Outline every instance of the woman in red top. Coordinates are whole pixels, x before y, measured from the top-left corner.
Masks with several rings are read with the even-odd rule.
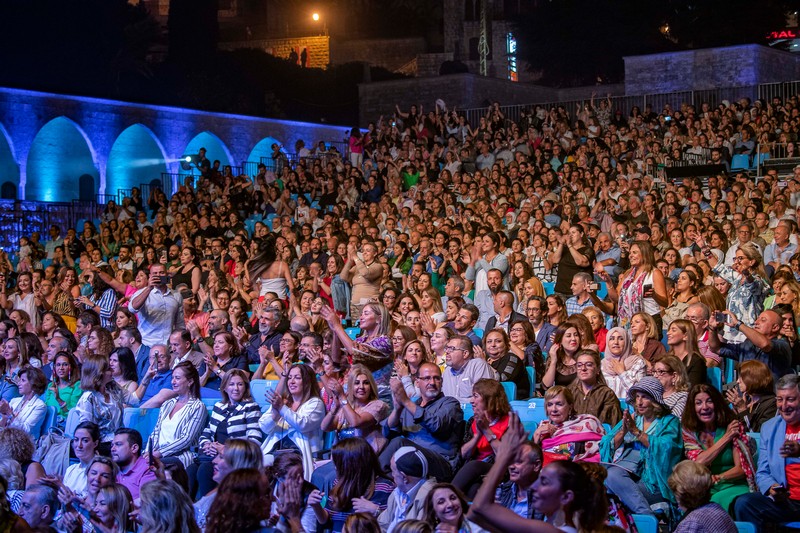
[[[492,379],[481,379],[474,384],[471,402],[474,415],[469,425],[471,437],[461,446],[461,456],[465,463],[453,480],[453,484],[461,490],[471,499],[478,490],[482,477],[490,470],[495,450],[508,427],[511,408],[504,389],[498,380]]]

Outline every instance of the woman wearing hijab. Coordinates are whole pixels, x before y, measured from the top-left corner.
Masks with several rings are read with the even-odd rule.
[[[601,370],[607,385],[613,390],[617,397],[622,399],[626,398],[630,388],[646,375],[646,361],[639,355],[632,352],[632,341],[627,330],[620,327],[614,327],[608,333],[606,340],[606,347],[605,356],[601,363]]]

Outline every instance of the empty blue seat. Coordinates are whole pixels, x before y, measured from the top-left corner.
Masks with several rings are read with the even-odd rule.
[[[253,399],[259,406],[263,407],[267,405],[265,394],[267,389],[274,390],[277,388],[278,382],[277,380],[273,380],[255,379],[250,382],[250,388]]]
[[[739,533],[756,533],[757,529],[756,529],[755,525],[749,522],[740,522],[736,521],[735,524]]]
[[[598,283],[599,287],[596,293],[597,297],[601,300],[604,300],[608,294],[607,284],[604,282],[600,282]]]
[[[515,383],[510,381],[503,381],[501,383],[506,393],[507,398],[510,400],[515,399],[516,397],[517,388]]]
[[[526,370],[528,374],[530,384],[529,399],[533,397],[535,393],[535,386],[536,382],[535,377],[535,368],[528,366],[526,366]]]
[[[479,328],[473,328],[473,333],[474,331],[475,335],[482,339],[484,334],[484,330]]]
[[[464,420],[467,421],[474,416],[474,412],[472,404],[468,402],[469,403],[465,403],[461,404],[463,415]]]
[[[555,291],[555,282],[543,282],[542,284],[545,291],[546,295],[552,295]]]
[[[722,392],[722,372],[721,368],[717,367],[708,367],[707,370],[707,376],[708,382],[718,390]]]
[[[731,165],[731,170],[746,170],[750,168],[750,157],[746,154],[736,154],[738,155],[733,155]]]
[[[345,330],[348,336],[353,340],[355,340],[360,332],[360,328],[356,327],[348,327],[350,328],[345,328]]]
[[[56,419],[57,411],[54,406],[47,406],[45,415],[39,427],[31,430],[31,435],[36,441],[39,437],[48,433],[50,429],[56,426]]]
[[[533,431],[539,423],[547,418],[545,407],[545,400],[543,399],[532,399],[519,401],[515,400],[510,401],[511,408],[518,414],[523,425],[529,433]]]
[[[157,423],[159,414],[159,409],[155,409],[125,408],[123,415],[123,427],[136,429],[142,436],[145,449],[147,448],[147,443]]]
[[[640,533],[658,533],[658,521],[654,516],[650,515],[632,514],[632,517],[637,528]]]

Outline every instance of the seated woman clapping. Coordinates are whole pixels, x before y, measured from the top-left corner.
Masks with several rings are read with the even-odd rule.
[[[354,437],[363,437],[372,447],[376,453],[380,453],[388,441],[383,435],[381,424],[389,415],[390,411],[389,406],[377,398],[377,386],[372,375],[367,368],[360,364],[355,364],[350,369],[347,384],[347,394],[337,380],[327,379],[326,390],[336,398],[321,425],[323,431],[336,431],[339,439]]]
[[[503,386],[497,380],[484,378],[477,381],[473,386],[471,402],[473,409],[474,416],[469,425],[468,434],[460,451],[462,459],[466,462],[459,470],[453,480],[453,484],[471,498],[478,490],[482,476],[486,474],[491,466],[494,456],[494,452],[507,428],[511,408]]]
[[[17,384],[20,396],[14,398],[9,402],[0,398],[0,428],[13,427],[21,429],[38,438],[40,426],[47,412],[47,407],[40,397],[45,391],[47,381],[41,369],[26,365],[19,373],[17,380]]]
[[[151,436],[151,445],[154,455],[163,460],[179,461],[184,467],[188,467],[194,460],[195,455],[192,449],[197,443],[199,436],[205,425],[207,413],[206,407],[200,399],[200,377],[194,365],[189,361],[184,361],[173,368],[172,387],[177,396],[165,402],[160,409],[158,420]]]
[[[714,483],[711,489],[711,501],[720,505],[726,510],[730,509],[735,498],[755,488],[755,466],[752,455],[750,439],[744,431],[742,424],[728,406],[721,393],[712,386],[701,384],[695,386],[690,390],[686,407],[682,416],[684,447],[687,458],[708,467]]]
[[[545,394],[545,408],[548,418],[539,425],[533,435],[533,441],[541,445],[543,453],[543,464],[546,465],[555,460],[566,460],[577,461],[600,462],[599,443],[605,433],[602,423],[595,416],[588,414],[576,415],[574,409],[574,398],[568,387],[554,386],[547,390]]]
[[[222,400],[215,404],[208,424],[202,432],[199,441],[199,455],[195,463],[197,468],[197,492],[201,497],[214,488],[215,484],[212,460],[224,452],[228,439],[249,439],[260,445],[263,439],[259,424],[261,410],[258,404],[253,400],[250,389],[250,382],[246,372],[239,369],[233,369],[223,377],[221,390]],[[193,470],[191,465],[189,471]]]
[[[640,355],[632,353],[632,341],[628,332],[623,328],[617,327],[612,329],[607,333],[607,338],[605,357],[602,361],[601,366],[602,372],[607,385],[614,391],[618,398],[626,398],[629,388],[646,375],[646,361]]]
[[[633,513],[653,515],[652,505],[664,505],[675,500],[667,483],[667,479],[672,469],[682,457],[683,451],[679,419],[670,413],[670,409],[663,401],[663,386],[656,378],[647,376],[629,390],[628,403],[635,406],[635,416],[625,410],[622,420],[601,440],[601,460],[607,464],[608,475],[606,485]]]
[[[294,364],[283,373],[276,390],[267,390],[266,398],[270,405],[258,422],[265,437],[262,449],[269,464],[272,460],[271,454],[279,449],[292,448],[298,449],[303,457],[304,472],[308,479],[313,471],[313,452],[320,450],[322,437],[321,423],[325,415],[325,407],[321,399],[315,374],[309,365],[301,364]]]

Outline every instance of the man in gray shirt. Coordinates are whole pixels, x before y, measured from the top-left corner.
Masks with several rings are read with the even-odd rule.
[[[471,400],[473,386],[479,379],[498,379],[497,373],[485,360],[473,357],[474,352],[472,343],[468,337],[458,334],[449,340],[445,349],[445,362],[446,366],[443,376],[442,392],[447,396],[457,399],[462,404],[467,403]]]

